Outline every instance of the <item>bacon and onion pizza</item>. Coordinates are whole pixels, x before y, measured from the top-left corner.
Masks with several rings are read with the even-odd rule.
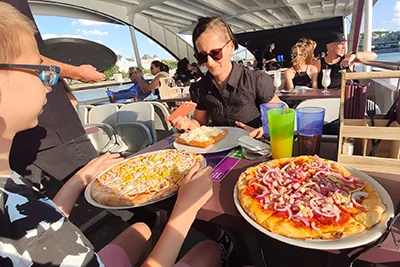
[[[359,178],[354,176],[340,164],[314,156],[301,156],[296,158],[289,158],[274,160],[249,168],[241,174],[237,184],[238,198],[243,209],[258,224],[270,231],[290,238],[303,239],[337,239],[358,233],[370,228],[379,222],[386,209],[377,192],[366,182]]]
[[[194,153],[186,151],[169,149],[171,150],[161,150],[157,152],[140,155],[124,161],[113,167],[104,173],[93,182],[90,193],[92,198],[98,203],[109,206],[135,206],[162,199],[178,191],[180,182],[186,175],[196,162],[202,162],[204,158]]]

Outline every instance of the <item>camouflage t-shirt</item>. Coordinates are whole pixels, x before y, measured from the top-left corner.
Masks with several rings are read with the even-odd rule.
[[[53,201],[42,194],[25,179],[21,177],[18,174],[14,173],[10,175],[1,175],[0,180],[0,266],[104,266],[90,243],[80,230],[66,218]]]

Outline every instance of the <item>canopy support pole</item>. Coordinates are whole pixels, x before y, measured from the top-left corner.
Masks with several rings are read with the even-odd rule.
[[[351,23],[350,38],[349,42],[350,40],[349,46],[351,49],[351,51],[357,51],[358,49],[359,40],[360,32],[360,28],[362,20],[363,9],[364,5],[364,0],[354,0],[353,5],[352,19]]]
[[[373,0],[365,0],[364,19],[364,37],[363,50],[366,51],[371,51],[372,43],[372,17],[373,11],[372,13],[373,4]],[[364,72],[369,72],[371,71],[371,67],[369,66],[363,66]]]
[[[129,27],[132,43],[134,49],[134,53],[137,66],[138,67],[143,71],[140,54],[139,51],[137,43],[137,41],[134,27],[130,26]],[[134,25],[134,14],[132,14],[127,16],[131,25]]]

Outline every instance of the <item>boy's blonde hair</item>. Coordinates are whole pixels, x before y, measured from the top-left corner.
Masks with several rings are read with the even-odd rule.
[[[24,34],[33,35],[37,32],[35,24],[29,19],[12,6],[6,3],[0,1],[0,63],[11,63],[21,55],[23,48],[23,44],[21,40],[20,36]]]

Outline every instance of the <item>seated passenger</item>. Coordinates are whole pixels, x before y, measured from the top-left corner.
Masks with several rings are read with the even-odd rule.
[[[117,155],[106,154],[92,161],[68,180],[52,201],[41,193],[28,181],[10,169],[8,159],[12,142],[16,133],[36,126],[40,115],[46,102],[46,95],[57,82],[60,69],[58,67],[41,65],[41,59],[34,36],[35,28],[34,24],[10,5],[0,2],[0,48],[0,91],[0,118],[2,122],[0,126],[0,145],[3,149],[0,160],[0,196],[2,200],[0,206],[2,213],[0,217],[0,244],[1,248],[0,267],[17,266],[99,266],[116,267],[137,266],[150,244],[151,231],[145,224],[139,223],[132,226],[127,229],[97,254],[86,237],[68,218],[77,199],[90,181],[98,174],[112,165],[123,160]],[[198,172],[198,163],[186,177],[180,188],[176,204],[169,220],[158,242],[142,266],[173,266],[175,262],[183,242],[198,211],[212,195],[211,167]],[[196,246],[186,254],[178,264],[180,266],[220,266],[220,254],[218,245],[211,241],[204,241]]]
[[[144,92],[140,86],[140,84],[136,78],[135,72],[137,72],[140,76],[140,78],[143,82],[148,83],[144,78],[142,72],[142,70],[138,67],[130,67],[129,70],[129,77],[134,84],[128,89],[131,93],[132,89],[136,90],[138,96],[138,100],[142,100],[141,101],[147,97],[152,93],[150,92]]]
[[[253,71],[240,67],[240,65],[231,61],[234,50],[238,48],[238,44],[230,28],[225,21],[217,17],[207,17],[201,19],[193,31],[193,40],[195,56],[200,64],[204,64],[208,70],[207,74],[198,82],[191,85],[190,91],[192,101],[197,104],[192,121],[186,117],[178,117],[172,121],[173,125],[178,129],[189,130],[204,125],[208,125],[209,118],[214,126],[238,126],[247,130],[252,137],[261,137],[263,134],[261,124],[259,105],[270,102],[275,97],[275,90],[271,78],[267,73],[260,71]],[[280,101],[277,96],[275,101]]]
[[[372,60],[376,59],[377,55],[373,52],[364,52],[350,51],[349,53],[345,54],[347,43],[346,39],[343,33],[334,32],[330,34],[330,39],[326,45],[327,49],[327,55],[321,59],[317,60],[312,63],[318,68],[318,87],[322,89],[322,69],[331,69],[331,83],[327,88],[340,88],[341,84],[341,70],[353,70],[354,63],[361,61],[365,61]]]
[[[312,88],[317,90],[317,78],[318,72],[317,68],[313,65],[311,65],[313,58],[313,53],[307,48],[307,44],[304,42],[298,42],[293,46],[291,51],[292,55],[292,66],[285,71],[286,88],[289,90],[293,90],[297,86],[304,86]]]
[[[147,93],[152,92],[155,96],[159,97],[159,91],[158,89],[160,85],[160,77],[164,77],[167,78],[170,76],[169,73],[169,67],[165,64],[157,60],[151,63],[151,65],[150,69],[151,73],[154,77],[152,81],[148,83],[145,80],[141,79],[141,74],[137,72],[134,73],[133,76],[139,83],[141,90],[143,93]]]
[[[193,72],[190,68],[189,62],[187,58],[185,57],[178,62],[177,67],[176,74],[175,72],[174,79],[175,81],[178,86],[188,86],[193,83],[196,79],[196,73]]]

